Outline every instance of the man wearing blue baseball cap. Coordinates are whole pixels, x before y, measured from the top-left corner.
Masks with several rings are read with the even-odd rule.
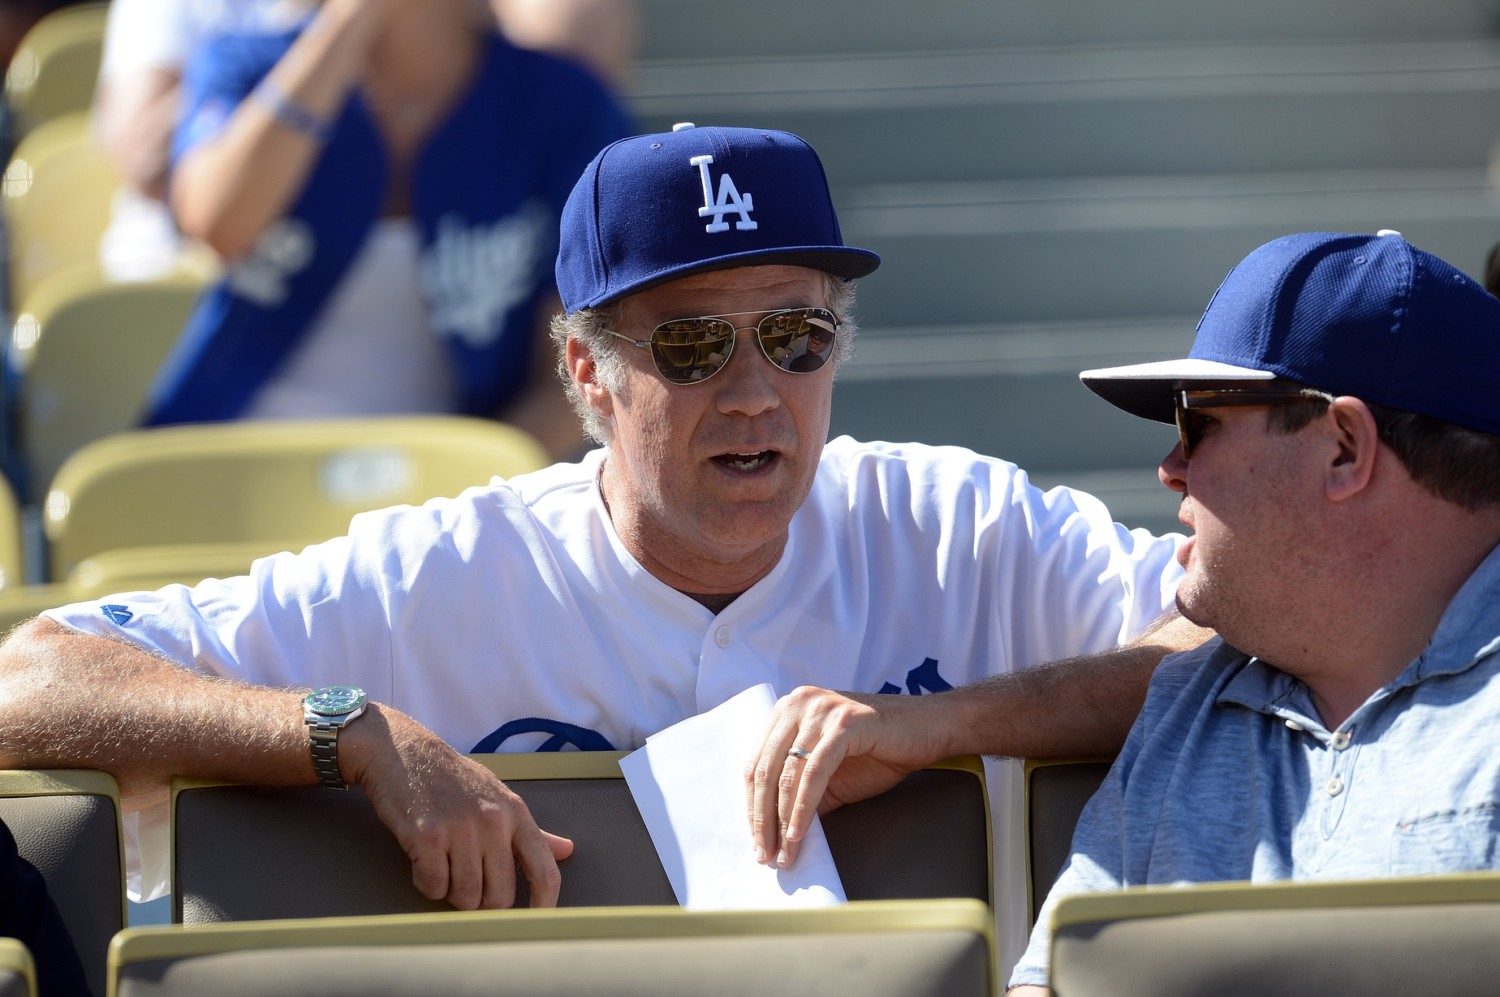
[[[1456,269],[1388,231],[1374,236],[1318,233],[1288,236],[1257,249],[1229,274],[1203,316],[1189,358],[1082,373],[1084,384],[1121,409],[1179,427],[1181,441],[1159,467],[1163,484],[1182,495],[1181,520],[1195,531],[1180,555],[1187,571],[1176,596],[1182,613],[1220,636],[1161,664],[1123,752],[1079,821],[1070,859],[1040,914],[1030,947],[1011,978],[1016,993],[1040,992],[1049,979],[1049,915],[1059,896],[1139,885],[1230,880],[1351,879],[1500,868],[1500,758],[1489,739],[1500,710],[1500,302]]]
[[[510,905],[519,863],[535,904],[554,904],[570,842],[540,830],[515,795],[461,752],[623,749],[762,682],[783,693],[816,684],[901,700],[1003,674],[1015,681],[972,694],[988,715],[1012,714],[1010,727],[992,736],[961,725],[923,737],[932,759],[959,752],[1053,754],[1117,749],[1161,654],[1202,636],[1180,620],[1142,637],[1172,605],[1181,537],[1158,538],[1116,526],[1097,499],[1062,488],[1043,494],[1015,466],[958,449],[827,440],[834,373],[851,348],[853,281],[877,268],[874,253],[844,245],[818,156],[798,137],[764,129],[686,127],[622,140],[597,154],[564,208],[556,279],[566,311],[553,322],[561,375],[584,425],[603,446],[583,458],[424,505],[356,517],[346,538],[257,562],[247,577],[68,605],[21,629],[0,651],[0,765],[72,765],[109,769],[129,788],[149,788],[173,773],[277,784],[361,785],[411,857],[417,887],[458,907]],[[774,760],[777,771],[820,764],[818,742],[786,743]],[[768,861],[779,852],[774,821],[759,843]],[[1028,666],[1065,657],[1075,662],[1043,671]]]

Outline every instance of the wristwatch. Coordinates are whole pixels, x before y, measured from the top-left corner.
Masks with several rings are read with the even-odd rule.
[[[364,691],[354,686],[338,685],[314,689],[303,698],[304,720],[309,730],[312,762],[320,783],[324,787],[343,790],[349,788],[341,776],[338,760],[338,738],[342,729],[365,712],[368,700]]]

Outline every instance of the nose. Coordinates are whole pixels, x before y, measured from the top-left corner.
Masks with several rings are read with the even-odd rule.
[[[778,407],[781,401],[776,379],[789,376],[784,372],[779,370],[763,355],[753,329],[737,333],[734,347],[728,362],[710,383],[718,385],[716,404],[721,413],[735,415],[757,415]]]
[[[1179,441],[1159,463],[1158,472],[1159,481],[1168,489],[1183,495],[1187,492],[1186,477],[1188,465],[1188,460],[1182,456],[1183,448]]]

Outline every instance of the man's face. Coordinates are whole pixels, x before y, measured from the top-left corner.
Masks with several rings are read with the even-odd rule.
[[[1178,609],[1192,622],[1215,629],[1233,645],[1254,655],[1275,644],[1274,629],[1295,626],[1316,604],[1295,580],[1318,577],[1307,540],[1316,528],[1310,517],[1322,500],[1322,478],[1317,472],[1316,434],[1305,431],[1282,436],[1267,429],[1267,406],[1215,408],[1202,413],[1203,431],[1190,460],[1183,460],[1180,444],[1162,462],[1158,473],[1165,486],[1183,494],[1178,518],[1194,532],[1178,556],[1186,572],[1177,592]]]
[[[656,573],[655,561],[687,576],[681,585],[693,584],[696,569],[706,569],[711,582],[715,566],[768,560],[765,571],[779,556],[791,518],[809,493],[828,430],[834,365],[803,374],[780,370],[763,356],[752,327],[767,311],[800,306],[826,306],[822,273],[790,265],[730,269],[676,280],[625,299],[619,331],[638,340],[647,340],[656,326],[671,319],[728,314],[739,329],[732,353],[725,367],[699,384],[670,384],[659,375],[648,351],[621,343],[626,369],[618,391],[593,393],[595,409],[610,423],[612,434],[603,483],[612,518],[631,551]]]

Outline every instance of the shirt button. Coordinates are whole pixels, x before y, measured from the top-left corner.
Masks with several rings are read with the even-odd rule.
[[[1335,777],[1330,779],[1326,786],[1326,790],[1331,797],[1335,797],[1341,794],[1344,789],[1344,782],[1339,778]]]
[[[1352,739],[1351,733],[1347,731],[1339,731],[1332,735],[1331,744],[1335,750],[1342,751],[1346,749],[1350,746]]]
[[[717,645],[722,648],[727,648],[731,642],[732,633],[730,627],[726,625],[722,625],[717,629],[715,637]]]

